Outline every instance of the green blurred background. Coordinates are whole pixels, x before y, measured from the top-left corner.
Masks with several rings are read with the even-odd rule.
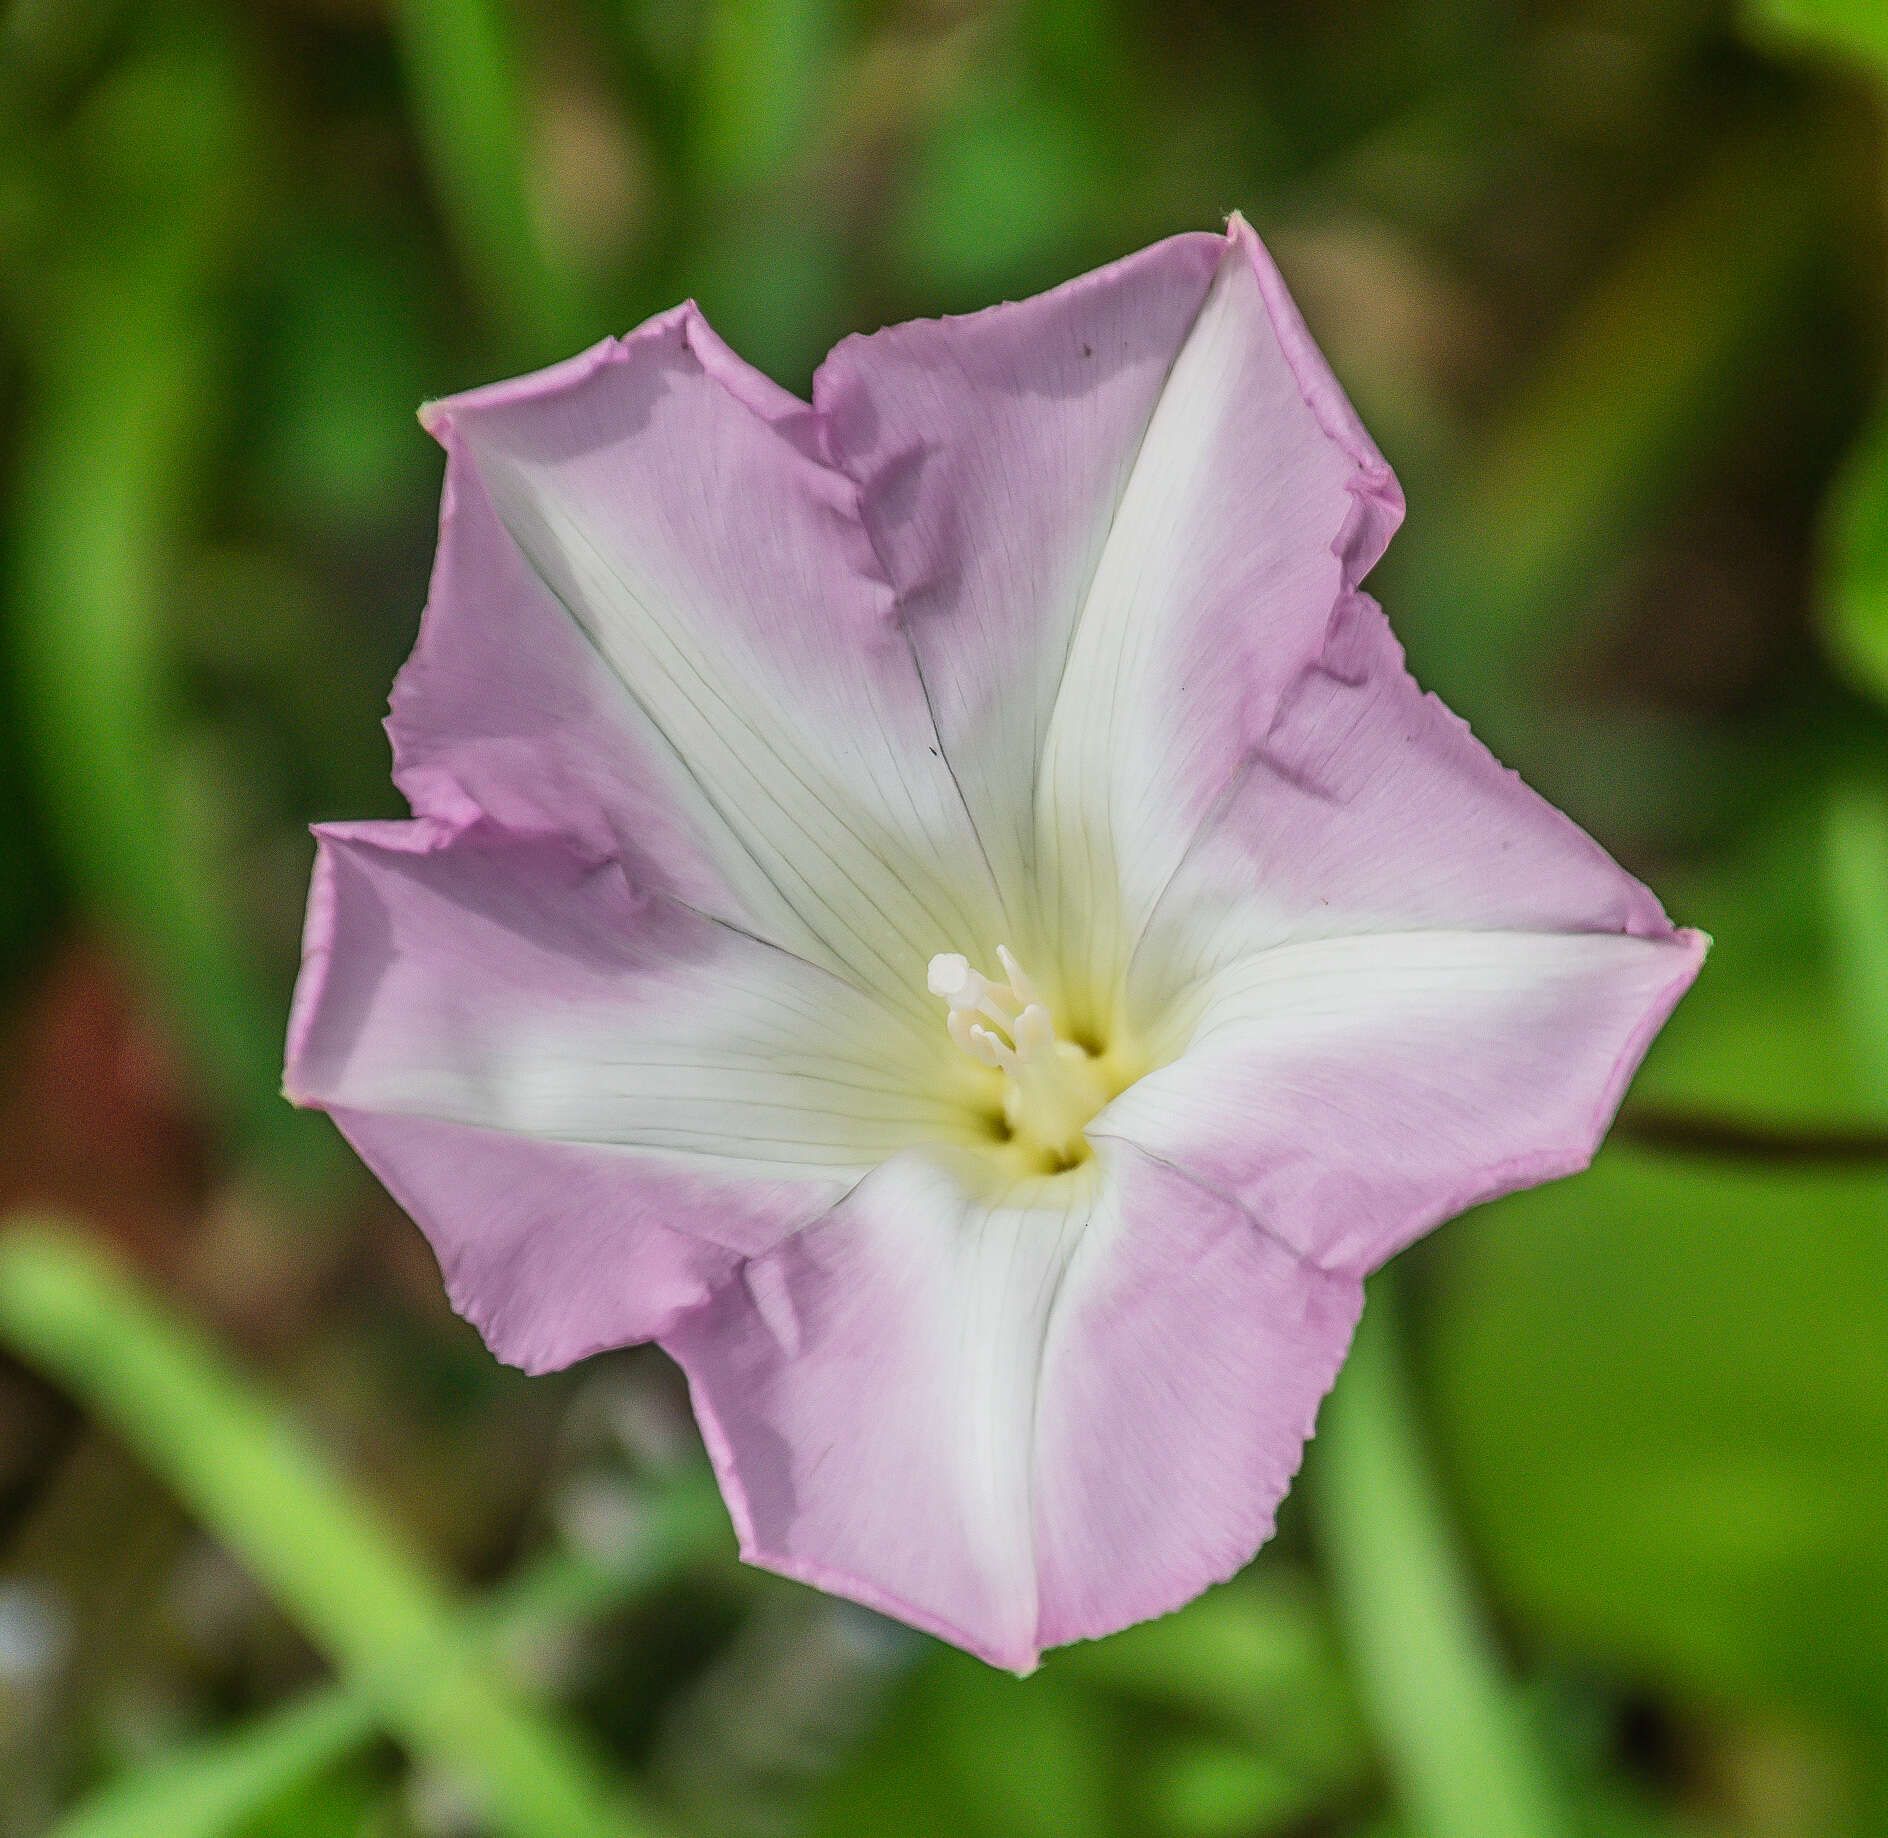
[[[1873,411],[1888,330],[1882,118],[1888,0],[1542,0],[86,0],[13,0],[0,13],[0,1144],[0,1645],[0,1838],[593,1838],[877,1838],[1786,1838],[1888,1831],[1888,424]],[[1718,944],[1591,1173],[1446,1228],[1382,1283],[1274,1545],[1241,1577],[1173,1618],[1050,1659],[1022,1683],[866,1614],[736,1566],[673,1371],[646,1349],[533,1382],[496,1366],[444,1306],[429,1252],[326,1127],[276,1095],[313,818],[399,814],[377,722],[424,597],[440,460],[412,417],[420,400],[556,358],[692,293],[731,344],[796,389],[845,332],[1016,296],[1238,207],[1255,222],[1410,496],[1410,521],[1375,581],[1423,679]]]

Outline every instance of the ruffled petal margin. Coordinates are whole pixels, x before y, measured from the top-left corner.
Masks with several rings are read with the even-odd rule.
[[[1036,796],[1045,925],[1095,978],[1094,1005],[1110,1001],[1152,911],[1191,843],[1275,719],[1281,700],[1323,648],[1336,611],[1380,555],[1403,513],[1402,493],[1308,338],[1269,256],[1243,221],[1235,217],[1209,292],[1169,372],[1115,511],[1076,625],[1045,738]]]
[[[1138,1028],[1156,1035],[1187,989],[1245,957],[1283,943],[1342,935],[1425,930],[1614,933],[1669,941],[1674,930],[1655,897],[1577,826],[1497,761],[1458,717],[1414,682],[1384,614],[1361,592],[1342,601],[1319,652],[1282,697],[1270,725],[1177,866],[1134,949],[1126,995]]]
[[[1020,1673],[1033,1669],[1042,1647],[1102,1633],[1174,1608],[1246,1563],[1265,1539],[1348,1343],[1362,1297],[1357,1280],[1313,1268],[1229,1202],[1133,1150],[1111,1149],[1087,1170],[988,1201],[936,1159],[916,1153],[883,1165],[819,1223],[751,1261],[703,1307],[679,1318],[662,1342],[683,1365],[748,1560],[877,1607]]]
[[[859,517],[857,485],[815,453],[813,413],[733,357],[689,305],[549,371],[432,404],[426,419],[486,494],[510,540],[620,686],[613,713],[664,780],[663,808],[677,811],[742,907],[741,922],[776,944],[872,990],[887,1007],[930,1018],[923,968],[938,949],[990,952],[1008,925],[959,788],[944,757],[893,593]]]
[[[657,1334],[751,1254],[820,1217],[871,1167],[908,1144],[964,1127],[931,1065],[951,1052],[832,975],[664,896],[634,894],[618,862],[589,860],[562,842],[422,822],[333,826],[323,830],[288,1050],[287,1091],[296,1102],[326,1109],[433,1241],[454,1300],[502,1356],[535,1371]]]
[[[658,1338],[732,1276],[740,1254],[698,1234],[705,1220],[724,1237],[751,1244],[779,1237],[806,1197],[605,1148],[533,1140],[436,1120],[335,1107],[333,1121],[433,1245],[453,1308],[476,1327],[497,1357],[530,1373],[553,1372],[598,1352]],[[676,1220],[690,1220],[695,1230],[676,1230]]]

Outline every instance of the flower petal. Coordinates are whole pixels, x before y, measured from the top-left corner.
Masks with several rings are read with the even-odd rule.
[[[333,1120],[433,1245],[454,1308],[474,1324],[497,1356],[534,1374],[556,1370],[599,1351],[657,1338],[738,1268],[739,1254],[672,1222],[710,1223],[724,1240],[768,1242],[807,1197],[752,1182],[729,1182],[623,1150],[546,1142],[419,1117],[336,1109]]]
[[[396,781],[416,814],[460,828],[483,815],[518,835],[563,836],[598,859],[615,853],[636,887],[673,894],[717,916],[775,930],[791,926],[791,914],[769,908],[764,880],[734,893],[715,864],[739,859],[738,847],[592,645],[535,573],[505,530],[461,442],[444,423],[437,428],[448,454],[436,560],[418,643],[395,683],[388,727],[394,750]]]
[[[815,455],[812,413],[732,358],[688,307],[541,375],[435,404],[431,421],[457,438],[522,552],[625,687],[645,733],[657,740],[716,820],[706,843],[773,941],[872,987],[887,1004],[932,1020],[923,969],[939,948],[988,950],[1007,933],[1000,902],[937,736],[893,596],[858,518],[857,487]]]
[[[1355,1276],[1318,1269],[1253,1222],[1229,1200],[1118,1144],[1098,1149],[1115,1170],[1121,1221],[1111,1234],[1098,1236],[1093,1264],[1073,1268],[1048,1352],[1037,1425],[1036,1516],[1042,1646],[1102,1635],[1175,1608],[1242,1567],[1271,1535],[1276,1509],[1297,1470],[1320,1403],[1342,1364],[1364,1297]]]
[[[1254,1222],[1321,1266],[1361,1274],[1442,1220],[1494,1196],[1576,1171],[1589,1161],[1641,1056],[1699,967],[1707,941],[1692,931],[1661,939],[1616,935],[1438,931],[1349,936],[1287,944],[1234,962],[1190,998],[1184,1052],[1124,1091],[1089,1127],[1091,1137],[1122,1139],[1238,1201]]]
[[[1668,939],[1673,930],[1653,895],[1572,822],[1496,761],[1455,714],[1419,689],[1379,607],[1365,594],[1347,596],[1321,653],[1292,685],[1219,808],[1200,830],[1162,895],[1132,960],[1128,1000],[1145,1027],[1189,986],[1244,956],[1287,941],[1345,933],[1430,930],[1605,931]]]
[[[778,1230],[814,1217],[877,1161],[910,1143],[969,1128],[949,1096],[955,1056],[938,1028],[915,1029],[839,978],[662,897],[633,897],[616,863],[591,863],[557,842],[518,839],[482,828],[454,835],[419,823],[325,829],[291,1034],[288,1088],[297,1102],[460,1123],[548,1140],[641,1149],[722,1178],[778,1183],[795,1197],[779,1211]]]
[[[1078,621],[1044,744],[1038,802],[1047,926],[1099,980],[1119,977],[1152,909],[1196,832],[1272,724],[1280,701],[1322,649],[1334,614],[1381,552],[1402,512],[1401,492],[1309,341],[1273,265],[1249,229],[1236,218],[1213,285],[1173,365],[1123,490]],[[1115,993],[1106,985],[1091,993],[1098,1004]]]
[[[684,1366],[748,1559],[886,1610],[1019,1672],[1032,1668],[1042,1645],[1108,1631],[1178,1604],[1245,1563],[1263,1540],[1353,1327],[1360,1291],[1354,1279],[1311,1269],[1226,1201],[1131,1151],[1111,1150],[1082,1175],[1031,1184],[995,1201],[980,1197],[939,1160],[912,1154],[883,1165],[824,1220],[756,1260],[663,1340]]]
[[[1034,885],[1036,770],[1069,641],[1155,403],[1227,248],[1223,238],[1197,233],[1176,237],[1040,296],[962,317],[912,322],[844,340],[815,378],[814,396],[832,456],[861,483],[860,512],[899,596],[936,716],[939,735],[997,873],[1011,894]],[[1008,940],[1026,959],[1035,940],[1019,934]]]

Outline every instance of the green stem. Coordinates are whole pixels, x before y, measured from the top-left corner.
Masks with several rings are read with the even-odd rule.
[[[0,1236],[0,1341],[80,1400],[150,1464],[286,1609],[392,1735],[471,1788],[507,1838],[633,1838],[654,1828],[613,1795],[592,1760],[554,1719],[530,1707],[499,1673],[466,1626],[442,1579],[339,1481],[280,1410],[264,1402],[197,1337],[165,1314],[81,1237],[48,1222],[20,1223]]]
[[[1466,1565],[1452,1537],[1443,1501],[1422,1454],[1419,1426],[1401,1360],[1394,1290],[1385,1272],[1377,1277],[1350,1358],[1325,1409],[1317,1444],[1316,1508],[1321,1547],[1358,1683],[1398,1796],[1413,1828],[1431,1838],[1565,1838],[1572,1826],[1493,1647]]]

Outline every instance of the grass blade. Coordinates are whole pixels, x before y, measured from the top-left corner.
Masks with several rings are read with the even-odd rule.
[[[1418,1426],[1400,1361],[1393,1291],[1379,1275],[1348,1362],[1325,1408],[1317,1444],[1317,1504],[1321,1545],[1356,1679],[1410,1827],[1430,1838],[1569,1838],[1572,1827],[1544,1758],[1539,1756],[1493,1648],[1438,1493],[1422,1458]]]
[[[197,1337],[165,1314],[79,1235],[46,1222],[22,1222],[0,1236],[0,1341],[86,1404],[148,1462],[290,1613],[392,1735],[467,1786],[506,1838],[634,1838],[653,1829],[614,1797],[596,1767],[561,1725],[526,1704],[494,1667],[437,1576],[337,1479],[280,1410],[265,1403]]]
[[[46,1838],[219,1838],[247,1816],[344,1759],[380,1732],[377,1706],[362,1692],[340,1682],[258,1716],[242,1728],[192,1745],[159,1764],[114,1780],[68,1814]],[[606,1563],[562,1552],[532,1565],[468,1612],[489,1645],[503,1646],[548,1622],[584,1619],[619,1609],[693,1563],[730,1547],[727,1519],[711,1482],[703,1474],[678,1485],[654,1501],[633,1548]]]
[[[569,354],[609,329],[593,323],[573,279],[548,259],[534,222],[529,182],[532,163],[527,100],[504,9],[496,0],[397,0],[392,15],[412,97],[412,110],[442,208],[478,292],[491,301],[503,329],[533,361],[546,361]]]

